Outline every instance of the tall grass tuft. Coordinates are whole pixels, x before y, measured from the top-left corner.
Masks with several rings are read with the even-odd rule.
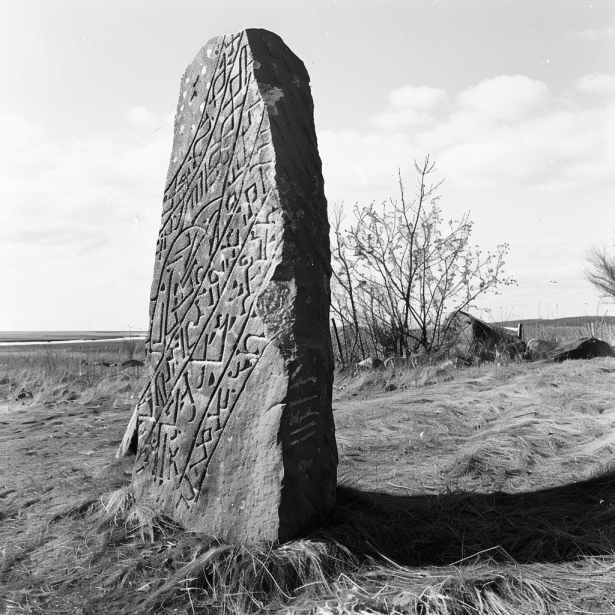
[[[300,540],[283,545],[262,544],[237,546],[222,544],[212,544],[204,552],[195,554],[194,559],[180,569],[155,591],[132,612],[145,615],[169,597],[180,588],[195,590],[195,598],[204,605],[216,606],[220,613],[244,614],[282,607],[301,593],[302,600],[317,598],[334,593],[332,581],[339,570],[348,570],[354,559],[349,552],[335,544],[305,540]],[[205,590],[199,594],[198,590]]]
[[[174,561],[172,573],[149,592],[145,600],[133,604],[124,612],[143,615],[153,612],[164,603],[175,604],[182,593],[189,592],[192,599],[203,605],[213,606],[222,613],[244,614],[257,612],[266,607],[282,606],[300,595],[302,599],[320,597],[333,594],[332,581],[339,572],[359,569],[359,561],[348,549],[331,540],[298,540],[286,544],[260,543],[249,545],[229,545],[206,535],[194,535],[196,539],[179,557],[165,559]],[[103,497],[97,509],[90,509],[91,519],[98,533],[111,530],[115,532],[115,541],[140,541],[145,544],[173,544],[183,532],[178,525],[148,502],[136,500],[130,487],[126,486]],[[100,582],[107,587],[113,587],[130,579],[135,582],[134,573],[121,563],[110,567]]]
[[[157,537],[164,536],[169,530],[178,529],[179,525],[166,515],[160,513],[152,503],[136,499],[130,486],[125,486],[101,498],[101,507],[94,516],[99,530],[111,524],[117,525],[122,524],[127,531],[127,536],[131,537],[138,534],[141,540],[147,544],[153,543]]]

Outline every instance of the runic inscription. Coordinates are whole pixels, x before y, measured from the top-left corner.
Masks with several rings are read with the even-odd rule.
[[[164,197],[162,220],[157,246],[150,309],[150,333],[148,343],[151,378],[138,403],[136,418],[138,445],[132,483],[140,496],[147,496],[191,529],[237,541],[286,540],[308,529],[332,504],[336,479],[337,455],[331,406],[332,356],[328,325],[330,263],[326,209],[307,70],[277,35],[263,30],[248,30],[210,40],[183,74],[176,117],[174,143]]]

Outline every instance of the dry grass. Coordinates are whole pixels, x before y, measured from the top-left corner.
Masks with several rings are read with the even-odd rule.
[[[410,366],[391,366],[380,368],[376,370],[365,370],[352,367],[336,370],[336,390],[343,396],[354,396],[371,393],[380,389],[389,392],[397,390],[413,389],[453,381],[461,374],[467,374],[478,368],[465,368],[461,371],[455,362],[448,360],[434,364],[415,367]]]
[[[51,404],[67,401],[87,402],[114,394],[118,388],[118,381],[123,383],[124,393],[139,391],[146,376],[146,368],[122,368],[121,363],[132,357],[144,359],[143,341],[126,340],[118,342],[103,342],[78,346],[28,349],[23,347],[0,347],[0,403],[15,401],[21,396],[22,403]]]
[[[459,567],[455,573],[444,576],[425,586],[425,573],[417,573],[404,568],[391,572],[390,568],[374,568],[363,580],[366,584],[381,585],[377,591],[367,589],[355,582],[348,580],[345,587],[339,587],[338,596],[315,609],[303,611],[317,615],[332,615],[356,613],[370,614],[405,615],[413,614],[428,615],[531,615],[556,612],[555,607],[561,605],[556,589],[533,574],[519,574],[512,565],[509,570],[499,570],[488,564],[480,564],[471,566]],[[386,577],[389,582],[381,584]]]
[[[615,612],[615,481],[612,470],[615,457],[615,359],[581,362],[517,364],[456,369],[452,364],[344,375],[338,378],[334,402],[342,476],[336,505],[320,530],[288,544],[229,545],[207,536],[187,532],[146,501],[135,501],[129,485],[130,460],[113,461],[113,454],[131,411],[119,409],[140,380],[106,376],[78,390],[79,399],[45,405],[59,376],[76,375],[54,366],[43,372],[43,357],[35,370],[12,373],[9,377],[31,376],[36,397],[11,406],[11,413],[0,416],[0,426],[36,439],[36,455],[29,456],[29,444],[0,447],[0,466],[6,449],[16,459],[0,490],[0,612],[110,614],[234,613],[271,612],[320,615],[362,613],[441,615],[493,615]],[[54,444],[58,434],[50,428],[63,412],[60,429],[77,434]]]

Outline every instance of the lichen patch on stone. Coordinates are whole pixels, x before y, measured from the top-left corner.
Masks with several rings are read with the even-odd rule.
[[[284,97],[284,92],[280,88],[266,84],[259,83],[259,87],[261,94],[263,100],[267,106],[270,115],[277,115],[278,111],[276,104],[280,99]]]

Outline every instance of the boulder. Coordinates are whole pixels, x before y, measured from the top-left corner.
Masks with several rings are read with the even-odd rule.
[[[383,361],[376,357],[368,357],[362,361],[357,363],[357,367],[364,370],[375,369],[379,368],[383,366]]]
[[[402,368],[407,366],[410,362],[408,358],[409,357],[394,356],[384,359],[384,368]]]
[[[444,345],[450,357],[454,357],[464,363],[469,364],[479,361],[493,361],[497,358],[504,356],[511,358],[521,355],[527,350],[525,342],[501,327],[489,324],[465,312],[461,311],[454,314],[446,323],[447,333]]]
[[[531,360],[549,358],[549,354],[557,347],[558,343],[552,340],[546,340],[538,338],[533,338],[527,342],[527,349],[524,358]]]
[[[560,362],[569,359],[591,359],[597,357],[609,357],[614,355],[613,348],[606,342],[593,337],[589,338],[582,338],[574,341],[564,342],[556,345],[548,354],[549,358],[556,362]]]
[[[552,351],[558,344],[558,342],[554,340],[546,340],[538,338],[534,338],[529,340],[527,344],[527,350],[534,353],[548,353]]]
[[[121,364],[122,367],[140,367],[145,365],[145,363],[141,361],[134,359],[129,359]]]

